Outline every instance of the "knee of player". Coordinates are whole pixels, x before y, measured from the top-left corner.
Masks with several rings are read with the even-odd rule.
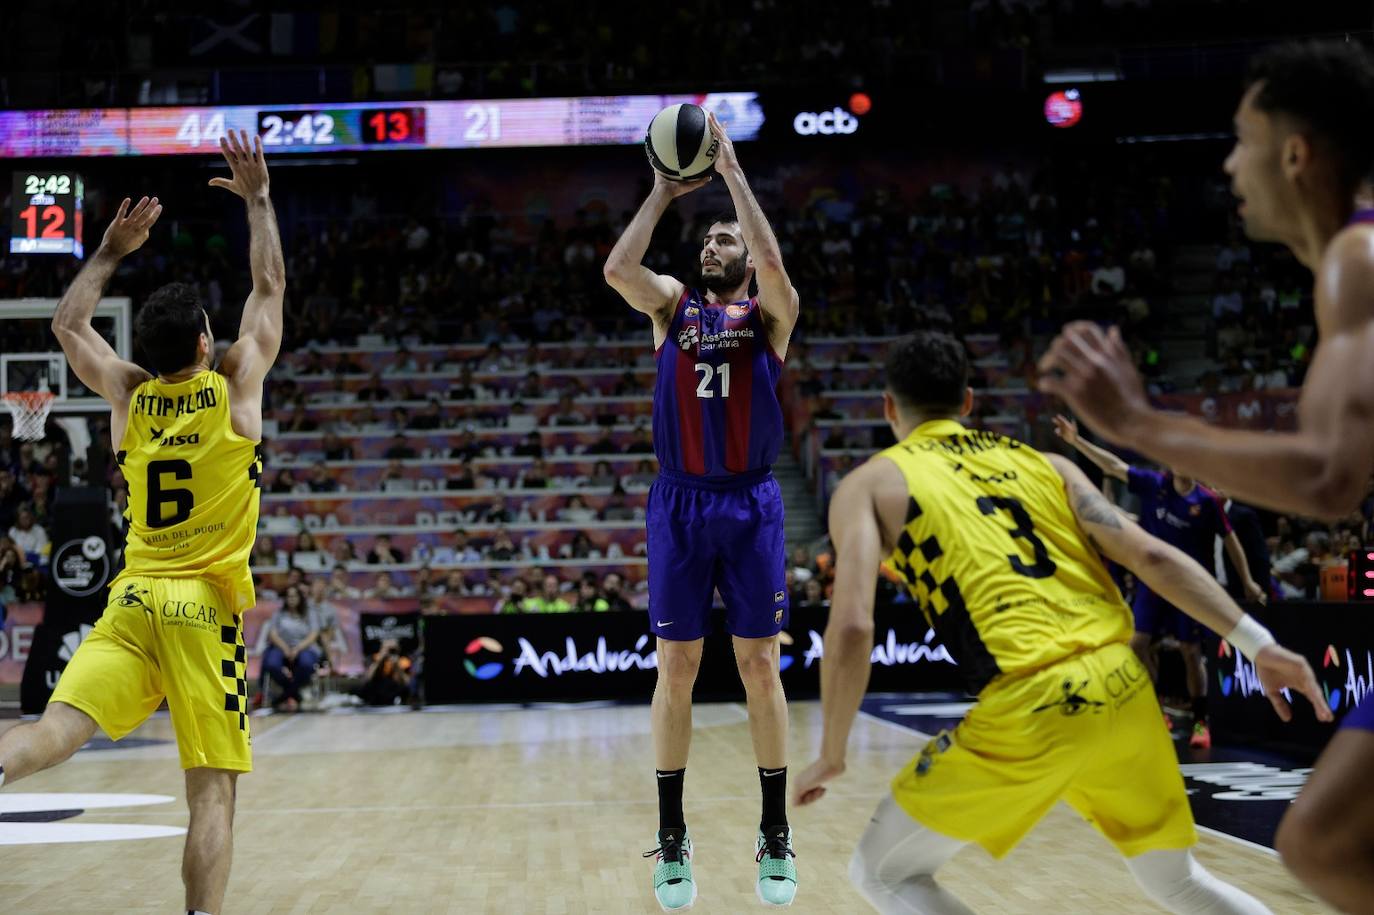
[[[673,651],[660,651],[658,658],[658,678],[661,684],[672,690],[685,690],[690,692],[694,685],[700,662],[700,656],[685,652]]]
[[[747,690],[753,693],[770,692],[780,687],[777,661],[771,650],[764,652],[759,652],[736,656],[741,678]]]
[[[203,768],[187,769],[187,802],[193,819],[198,815],[217,815],[226,813],[232,816],[236,795],[236,774],[226,770]]]

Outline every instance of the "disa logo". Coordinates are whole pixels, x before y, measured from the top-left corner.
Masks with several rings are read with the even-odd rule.
[[[498,662],[488,662],[479,666],[474,663],[471,657],[484,649],[493,653],[499,653],[504,650],[502,644],[491,637],[477,637],[468,643],[464,651],[467,656],[464,661],[464,666],[469,675],[480,680],[489,680],[499,675],[504,666]]]

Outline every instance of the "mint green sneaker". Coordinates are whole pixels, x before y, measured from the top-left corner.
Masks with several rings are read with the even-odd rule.
[[[798,885],[797,871],[793,860],[795,856],[791,843],[792,835],[790,827],[780,825],[758,833],[756,844],[756,860],[759,866],[756,889],[758,897],[766,906],[785,907],[793,903]]]
[[[692,847],[690,837],[685,830],[680,834],[673,830],[660,830],[658,834],[658,847],[643,854],[645,858],[655,857],[654,882],[655,897],[665,911],[689,910],[697,899],[697,887],[694,880],[691,863]]]

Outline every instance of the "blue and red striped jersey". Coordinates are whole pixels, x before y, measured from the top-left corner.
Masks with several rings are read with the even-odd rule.
[[[652,418],[654,450],[662,468],[707,477],[722,477],[769,468],[779,453],[783,435],[783,417],[776,390],[783,364],[769,343],[757,298],[730,304],[710,304],[698,290],[687,289],[680,298],[666,337],[656,354],[657,367]]]

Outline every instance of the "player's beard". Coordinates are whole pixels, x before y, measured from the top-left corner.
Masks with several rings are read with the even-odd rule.
[[[744,282],[746,271],[745,263],[747,255],[743,255],[730,262],[721,262],[721,272],[716,275],[706,275],[703,271],[702,278],[702,283],[709,290],[718,294],[726,292],[732,292],[740,287]]]

